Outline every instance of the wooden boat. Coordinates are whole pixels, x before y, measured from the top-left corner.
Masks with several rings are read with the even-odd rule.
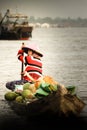
[[[21,116],[31,117],[42,116],[50,117],[54,116],[61,117],[78,117],[80,114],[85,105],[85,103],[79,98],[75,95],[71,95],[71,94],[64,92],[67,91],[63,88],[59,87],[58,90],[50,94],[49,95],[37,100],[35,99],[27,103],[18,103],[14,101],[8,101],[8,103],[10,106],[12,110],[14,110],[15,113]]]
[[[32,33],[33,27],[31,26],[29,26],[28,18],[29,17],[21,14],[11,14],[9,8],[7,11],[0,22],[0,40],[26,40],[30,38],[31,36],[32,38]]]

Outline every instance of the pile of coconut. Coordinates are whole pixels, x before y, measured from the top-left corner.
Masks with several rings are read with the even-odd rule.
[[[54,92],[57,91],[58,87],[60,84],[53,79],[52,77],[48,76],[43,76],[45,77],[41,78],[37,81],[33,83],[28,83],[30,82],[25,83],[22,85],[16,85],[15,83],[15,89],[16,90],[12,91],[11,90],[5,93],[4,98],[9,101],[13,101],[16,100],[14,101],[22,103],[26,102],[26,103],[37,99],[41,98],[45,96],[48,96],[49,94]]]

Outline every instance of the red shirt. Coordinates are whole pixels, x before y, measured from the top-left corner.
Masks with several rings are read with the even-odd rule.
[[[35,58],[32,56],[28,56],[28,55],[24,57],[23,54],[23,50],[19,50],[17,56],[18,54],[18,59],[23,62],[24,62],[25,66],[25,71],[27,71],[31,77],[35,79],[36,80],[40,77],[42,76],[42,63],[40,59]],[[29,77],[25,76],[24,77],[25,80],[29,80],[30,81]]]

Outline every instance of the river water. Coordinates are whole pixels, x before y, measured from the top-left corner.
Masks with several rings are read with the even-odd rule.
[[[62,84],[66,85],[64,86],[74,85],[78,87],[78,93],[84,89],[85,90],[87,90],[87,28],[36,28],[33,30],[32,37],[29,41],[15,41],[1,40],[0,43],[0,100],[4,99],[4,94],[7,90],[5,86],[6,82],[14,80],[17,80],[21,78],[20,74],[21,70],[21,64],[19,60],[18,62],[17,56],[17,52],[20,48],[22,43],[23,42],[26,44],[28,44],[30,42],[32,42],[38,45],[39,45],[40,49],[44,56],[43,58],[42,56],[43,66],[43,75],[48,75],[54,78],[54,79]],[[0,109],[1,112],[3,112],[2,107]]]
[[[20,79],[21,65],[20,61],[18,61],[17,57],[17,53],[18,49],[20,49],[22,42],[24,42],[25,44],[29,44],[27,43],[32,42],[39,45],[39,47],[44,56],[43,58],[42,56],[43,66],[43,75],[48,75],[52,76],[55,80],[65,85],[65,86],[72,85],[78,86],[79,90],[84,89],[86,88],[87,84],[87,79],[86,81],[87,73],[87,28],[37,28],[33,30],[33,35],[32,39],[29,40],[31,41],[4,41],[5,40],[0,41],[0,69],[1,73],[0,78],[0,85],[2,89],[2,85],[3,86],[3,90],[1,89],[0,91],[6,90],[5,89],[5,84],[8,80],[9,81]]]

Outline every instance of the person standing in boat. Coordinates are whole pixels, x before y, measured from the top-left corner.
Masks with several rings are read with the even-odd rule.
[[[30,43],[32,44],[27,45],[29,46],[22,45],[21,49],[19,50],[18,51],[17,55],[18,59],[22,62],[22,66],[24,63],[25,68],[24,71],[22,67],[22,72],[21,74],[22,76],[21,80],[19,80],[8,82],[6,84],[6,88],[7,88],[14,91],[15,89],[15,85],[21,85],[27,82],[31,82],[32,83],[39,80],[42,76],[42,64],[41,57],[43,57],[43,55],[39,50],[38,46],[34,44]],[[28,54],[25,56],[24,53]]]

